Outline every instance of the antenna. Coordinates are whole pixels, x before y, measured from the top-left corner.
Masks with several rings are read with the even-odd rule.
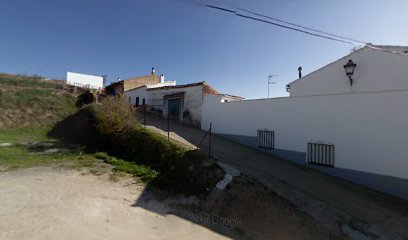
[[[277,82],[272,81],[273,78],[278,76],[280,75],[275,75],[269,74],[268,79],[268,99],[269,97],[269,86],[270,84],[274,84]]]

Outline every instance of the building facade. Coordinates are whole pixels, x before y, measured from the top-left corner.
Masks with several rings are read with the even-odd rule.
[[[69,85],[77,87],[85,88],[90,89],[94,89],[98,90],[103,88],[103,78],[102,76],[98,76],[85,74],[71,72],[67,72],[67,79],[66,83]]]
[[[201,82],[182,85],[175,85],[175,82],[164,86],[156,85],[152,85],[142,86],[125,92],[125,96],[136,106],[145,105],[147,110],[163,117],[182,122],[186,124],[199,127],[201,124],[201,115],[204,96],[214,96],[218,98],[223,98],[227,101],[235,101],[240,100],[243,98],[220,94],[205,82]]]
[[[206,130],[211,122],[213,131],[231,139],[262,150],[296,163],[300,164],[403,198],[408,200],[408,162],[406,158],[408,148],[408,47],[366,46],[336,61],[289,84],[290,97],[252,100],[226,103],[211,97],[204,98],[202,110],[202,128]],[[346,73],[344,67],[350,59],[356,64],[355,70],[351,82]]]
[[[160,84],[163,77],[156,75],[154,68],[153,67],[150,75],[131,78],[118,81],[107,86],[105,88],[107,95],[111,95],[114,96],[119,94],[123,94],[127,91],[146,85],[149,85]]]

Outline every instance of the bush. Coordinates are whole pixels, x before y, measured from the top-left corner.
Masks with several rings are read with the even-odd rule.
[[[75,106],[79,108],[83,106],[84,105],[92,104],[95,100],[95,96],[92,92],[88,91],[81,94],[77,97],[77,102],[76,100]]]
[[[108,97],[103,100],[101,105],[95,105],[95,116],[97,120],[97,128],[100,133],[104,135],[111,136],[115,136],[123,134],[127,134],[135,127],[140,125],[135,118],[135,114],[130,105],[123,97]]]
[[[127,100],[120,98],[105,98],[100,105],[94,104],[81,109],[77,113],[58,125],[52,132],[57,133],[63,133],[61,137],[66,140],[70,139],[99,151],[105,151],[95,153],[96,157],[115,166],[115,170],[127,172],[139,177],[143,180],[171,191],[192,194],[202,194],[213,188],[218,181],[223,178],[223,172],[217,167],[203,167],[201,163],[204,158],[180,145],[168,140],[158,133],[145,129],[136,119],[135,114]]]

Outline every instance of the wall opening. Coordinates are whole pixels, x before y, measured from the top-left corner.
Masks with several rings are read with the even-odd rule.
[[[333,144],[315,143],[308,143],[307,159],[307,163],[310,164],[314,164],[329,167],[334,167],[334,153],[335,149]]]
[[[275,141],[274,136],[274,131],[272,131],[265,129],[259,129],[257,132],[258,147],[260,148],[273,149],[274,149],[274,143]]]

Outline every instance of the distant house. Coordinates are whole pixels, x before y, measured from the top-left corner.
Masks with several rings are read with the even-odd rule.
[[[150,85],[159,84],[161,81],[161,77],[157,75],[156,76],[155,70],[153,67],[150,75],[131,78],[119,81],[111,84],[105,87],[105,90],[108,95],[110,95],[114,96],[118,94],[124,94],[124,92],[146,85]]]
[[[205,82],[196,83],[181,85],[169,85],[163,86],[147,85],[136,88],[125,92],[125,96],[127,96],[131,102],[137,106],[142,105],[146,105],[147,110],[160,115],[165,118],[173,119],[194,126],[200,126],[201,122],[201,113],[204,96],[211,95],[217,96],[226,100],[224,101],[239,101],[244,98],[220,94],[213,88]]]
[[[66,83],[69,85],[82,88],[97,89],[102,89],[103,87],[103,78],[102,76],[98,76],[85,74],[71,72],[67,72],[67,79]]]

